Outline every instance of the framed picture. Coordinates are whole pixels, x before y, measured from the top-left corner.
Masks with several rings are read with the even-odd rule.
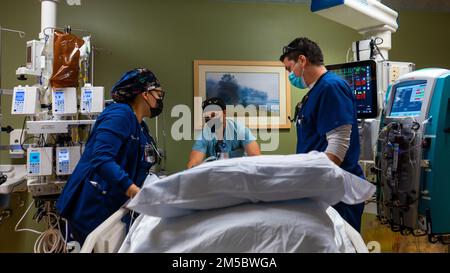
[[[201,97],[202,101],[208,98],[217,97],[223,99],[227,107],[232,106],[235,111],[231,112],[227,111],[227,117],[235,117],[245,115],[245,122],[248,127],[252,129],[272,128],[281,129],[289,129],[291,126],[289,119],[290,113],[291,99],[290,86],[287,73],[284,66],[281,62],[252,61],[228,61],[196,60],[194,63],[194,97]],[[202,128],[202,119],[196,116],[194,119],[194,127],[197,131]]]

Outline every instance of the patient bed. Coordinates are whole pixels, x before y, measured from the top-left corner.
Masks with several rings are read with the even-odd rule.
[[[287,231],[279,228],[278,234],[272,234],[264,241],[275,243],[271,246],[269,245],[263,246],[264,242],[250,242],[254,245],[246,244],[240,252],[280,252],[282,246],[274,244],[283,242],[272,239],[276,237],[288,237],[284,243],[290,240],[292,244],[299,244],[299,237],[310,237],[302,245],[291,247],[292,252],[344,252],[369,253],[366,245],[360,234],[355,230],[330,207],[326,211],[330,221],[325,220],[310,222],[308,229],[301,232],[293,230]],[[117,253],[121,248],[121,252],[146,252],[151,246],[149,244],[151,233],[155,231],[155,224],[160,220],[155,217],[140,215],[127,236],[126,231],[126,225],[120,220],[130,211],[125,208],[121,208],[88,236],[82,248],[80,253]],[[193,241],[197,239],[187,237],[183,233],[170,239],[173,244],[169,249],[158,249],[162,252],[177,252],[187,251],[186,246],[190,244],[189,240]],[[186,224],[191,224],[190,230],[200,225],[208,224],[208,216],[202,217],[189,221],[190,216],[184,216],[176,224],[178,230]],[[301,217],[302,213],[291,212],[287,215],[278,215],[277,219],[270,218],[276,211],[268,212],[267,204],[261,212],[266,214],[266,219],[277,220],[292,221],[291,216],[297,214],[299,222],[307,219]],[[200,249],[192,250],[188,252],[231,252],[223,246],[212,250],[211,246]],[[235,230],[237,225],[245,225],[245,221],[253,225],[255,220],[239,216],[234,219],[240,219],[239,224],[235,221],[228,223],[233,223]],[[242,212],[242,206],[234,207],[227,216],[232,220],[232,213]],[[293,208],[302,204],[290,204],[285,208]],[[167,234],[173,232],[164,228],[163,232]],[[216,242],[205,239],[210,245]],[[228,228],[232,231],[233,227],[224,227],[223,232]],[[320,232],[328,229],[329,232],[325,234]],[[221,244],[217,240],[215,246]],[[243,205],[247,206],[260,206],[258,205]],[[176,246],[181,247],[176,251]],[[198,241],[197,246],[202,244]],[[211,219],[210,223],[214,223]]]
[[[330,206],[340,201],[349,204],[357,204],[369,199],[375,190],[373,185],[362,179],[344,171],[330,161],[324,153],[310,153],[301,155],[277,156],[267,156],[233,159],[207,163],[193,169],[187,170],[162,179],[149,175],[141,191],[128,205],[115,213],[88,236],[80,252],[123,252],[140,253],[144,252],[193,253],[286,253],[309,252],[354,252],[367,253],[368,249],[359,234]],[[125,224],[120,220],[129,212],[128,208],[141,214],[135,221],[127,234]]]

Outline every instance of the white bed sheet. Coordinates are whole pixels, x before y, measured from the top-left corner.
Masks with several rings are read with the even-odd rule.
[[[335,210],[321,202],[309,199],[269,203],[247,204],[225,208],[198,212],[185,216],[165,219],[144,215],[139,216],[131,228],[119,252],[139,253],[286,253],[355,252],[353,245],[345,230],[345,222]]]
[[[332,162],[324,153],[312,152],[308,154],[282,155],[272,155],[236,158],[207,163],[162,179],[149,175],[142,189],[132,201],[126,207],[141,214],[165,218],[183,216],[200,210],[217,209],[247,203],[283,201],[311,198],[325,202],[331,206],[341,201],[350,205],[362,203],[370,198],[376,190],[375,186],[365,180],[345,171]]]

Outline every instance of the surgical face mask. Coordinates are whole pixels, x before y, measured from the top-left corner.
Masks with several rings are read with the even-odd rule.
[[[213,134],[216,132],[216,127],[222,128],[222,113],[218,111],[217,112],[213,112],[211,113],[205,114],[204,119],[206,124],[210,129]]]
[[[147,100],[145,100],[147,104],[149,107],[150,112],[151,116],[150,118],[154,118],[158,116],[162,113],[163,109],[163,100],[162,98],[156,99],[153,94],[150,93],[156,101],[157,104],[155,108],[154,108],[149,104]]]
[[[162,113],[163,109],[163,100],[161,99],[155,99],[157,103],[157,104],[156,108],[150,108],[151,118],[157,117],[158,116]]]
[[[209,128],[210,126],[211,132],[211,133],[215,133],[216,125],[215,126],[216,122],[212,121],[210,124],[211,118],[205,118],[205,123],[206,123]]]
[[[304,70],[303,70],[300,77],[297,77],[294,72],[295,71],[290,72],[289,77],[289,79],[292,85],[300,89],[306,89],[307,87],[307,85],[305,81],[303,75],[304,77]]]

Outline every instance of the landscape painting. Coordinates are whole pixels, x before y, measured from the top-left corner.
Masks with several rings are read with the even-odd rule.
[[[218,97],[222,99],[227,106],[237,106],[257,110],[250,113],[246,113],[246,125],[252,129],[263,128],[277,128],[279,129],[290,128],[290,123],[288,117],[290,114],[290,85],[288,79],[288,75],[282,63],[278,62],[250,61],[203,61],[194,61],[194,96],[204,99]],[[194,120],[195,129],[201,128],[201,120]],[[238,113],[227,113],[227,117],[239,116]]]
[[[234,73],[226,72],[206,72],[206,98],[218,97],[224,100],[227,105],[241,105],[245,107],[253,105],[259,110],[269,110],[267,114],[270,116],[274,115],[279,116],[279,106],[280,102],[279,85],[279,75],[276,73],[263,73],[241,72]]]

